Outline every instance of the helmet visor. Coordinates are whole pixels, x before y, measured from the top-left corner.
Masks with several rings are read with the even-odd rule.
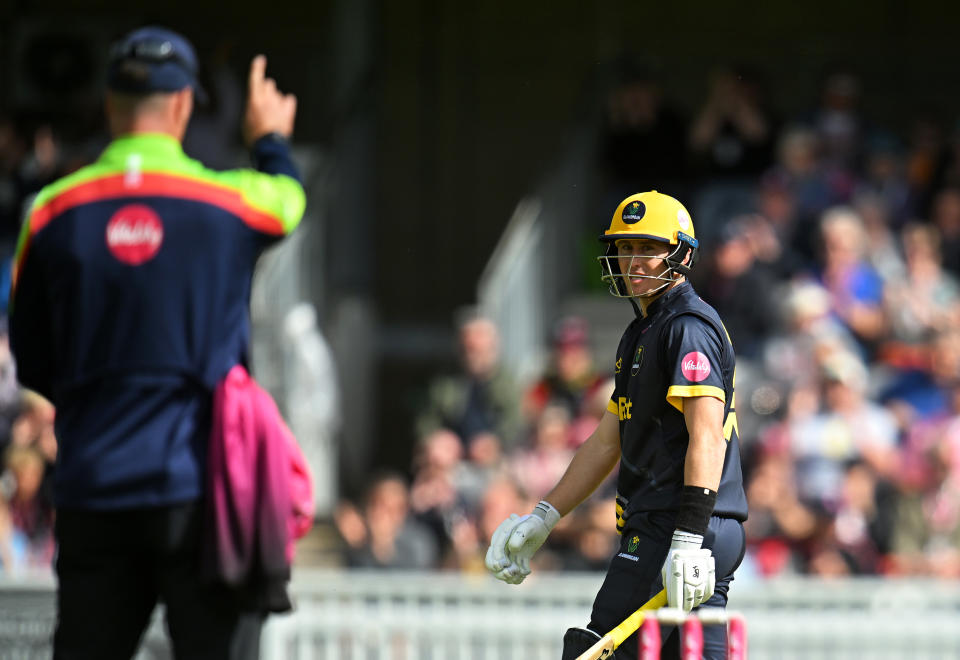
[[[611,243],[606,254],[598,257],[601,267],[601,280],[608,284],[609,292],[616,297],[634,298],[651,296],[660,292],[676,279],[678,272],[676,268],[678,261],[682,261],[685,248],[682,244],[674,246],[668,254],[620,254],[616,245]],[[657,260],[663,263],[663,271],[653,274],[647,273],[642,260]],[[660,286],[645,290],[635,292],[636,286],[632,281],[651,280],[662,282]]]

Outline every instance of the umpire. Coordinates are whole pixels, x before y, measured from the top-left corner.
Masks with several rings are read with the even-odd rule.
[[[246,611],[232,592],[206,583],[200,576],[201,523],[213,389],[233,365],[246,362],[250,330],[248,306],[253,268],[262,250],[297,227],[305,208],[305,195],[287,143],[293,129],[297,101],[264,76],[266,59],[258,55],[251,64],[244,132],[256,168],[214,173],[184,154],[181,144],[199,88],[195,50],[185,38],[167,29],[146,26],[127,35],[112,49],[107,76],[106,112],[113,139],[96,162],[42,189],[22,227],[15,259],[10,333],[21,382],[54,402],[59,453],[55,477],[58,603],[54,658],[132,658],[158,599],[165,603],[167,624],[176,658],[257,658],[263,613]]]
[[[587,629],[571,628],[564,637],[563,660],[576,658],[665,586],[669,605],[689,611],[701,605],[725,607],[728,588],[745,550],[743,524],[747,511],[741,471],[734,396],[735,360],[732,345],[716,312],[700,299],[686,279],[697,256],[698,245],[689,213],[675,198],[653,191],[630,196],[619,205],[601,240],[607,244],[606,254],[600,257],[603,278],[613,295],[628,298],[637,312],[618,345],[615,366],[615,389],[597,429],[577,452],[556,487],[526,516],[511,515],[493,534],[486,561],[488,569],[506,583],[520,583],[530,572],[529,561],[559,519],[591,494],[618,463],[617,528],[623,537],[595,601]],[[704,657],[723,658],[726,654],[726,633],[719,625],[704,628]],[[677,657],[680,636],[675,628],[664,639],[665,657]],[[616,650],[616,658],[637,658],[637,643],[635,634]]]

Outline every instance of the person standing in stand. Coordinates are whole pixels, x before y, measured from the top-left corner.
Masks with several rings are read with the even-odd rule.
[[[113,139],[96,162],[42,189],[31,207],[18,241],[11,301],[11,341],[21,383],[54,402],[59,449],[55,477],[58,603],[54,658],[132,658],[158,599],[165,603],[167,624],[176,658],[257,658],[264,613],[245,609],[234,591],[202,579],[201,550],[207,447],[211,433],[212,391],[233,366],[248,362],[250,286],[255,262],[266,247],[294,230],[305,211],[305,193],[288,147],[296,112],[296,98],[278,91],[275,81],[265,77],[266,59],[259,55],[251,62],[244,134],[255,168],[216,172],[187,157],[180,147],[195,101],[205,96],[197,81],[197,57],[191,44],[183,36],[162,27],[143,27],[124,36],[112,49],[107,74],[106,114]]]

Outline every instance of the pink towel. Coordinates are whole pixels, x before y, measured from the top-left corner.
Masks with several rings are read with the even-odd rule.
[[[294,542],[306,534],[313,522],[314,508],[312,483],[309,469],[294,436],[283,420],[272,397],[256,383],[242,365],[232,368],[214,392],[212,428],[208,459],[207,515],[207,568],[220,580],[234,587],[248,588],[272,584],[267,590],[276,593],[277,584],[282,584],[284,596],[295,548]],[[274,600],[268,609],[279,612],[289,608],[289,604]]]

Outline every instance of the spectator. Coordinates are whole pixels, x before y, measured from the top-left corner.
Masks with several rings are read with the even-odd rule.
[[[934,333],[957,325],[960,320],[960,285],[956,278],[943,270],[939,236],[935,228],[916,223],[906,225],[901,233],[903,250],[906,258],[906,272],[902,279],[890,282],[886,285],[884,300],[887,316],[890,320],[890,332],[892,340],[909,345],[921,344]]]
[[[780,296],[782,300],[783,331],[769,338],[764,346],[763,357],[765,371],[773,381],[784,387],[811,387],[819,382],[818,364],[822,356],[840,350],[850,352],[856,351],[858,345],[851,332],[830,313],[830,298],[828,292],[820,285],[808,280],[796,280],[781,286]]]
[[[775,318],[769,313],[773,306],[772,276],[757,262],[749,234],[748,218],[735,218],[725,226],[711,255],[710,261],[703,270],[703,275],[695,281],[696,287],[706,301],[714,307],[725,321],[725,326],[739,355],[747,359],[755,358],[759,353],[762,343],[772,330]]]
[[[775,127],[758,75],[741,67],[720,67],[711,74],[708,97],[695,116],[690,128],[689,146],[702,172],[711,178],[720,177],[759,175],[772,165]]]
[[[804,126],[795,125],[787,128],[780,134],[777,146],[777,161],[772,174],[781,178],[783,183],[788,186],[795,201],[798,216],[801,221],[808,222],[815,218],[827,208],[838,201],[829,186],[824,174],[821,159],[821,142],[816,132]]]
[[[835,353],[825,357],[821,362],[824,409],[810,418],[801,420],[790,429],[791,452],[795,455],[799,496],[806,502],[824,511],[835,514],[840,506],[846,467],[851,461],[862,461],[870,467],[878,477],[889,478],[896,465],[897,426],[893,417],[889,412],[866,398],[868,372],[863,364],[856,356],[846,353]]]
[[[409,492],[405,482],[399,475],[387,473],[376,477],[371,481],[362,510],[358,512],[347,504],[343,504],[337,516],[338,526],[348,545],[347,566],[358,568],[401,569],[425,569],[435,566],[439,556],[435,542],[429,531],[412,516],[409,504]]]
[[[41,489],[45,471],[44,458],[37,448],[14,445],[8,449],[6,456],[6,468],[9,472],[13,488],[7,504],[14,529],[23,535],[26,541],[26,562],[28,566],[40,568],[49,566],[54,554],[54,540],[53,535],[54,513],[52,503],[42,494]]]
[[[895,371],[893,376],[877,397],[898,417],[901,428],[907,431],[918,421],[936,419],[949,411],[951,391],[960,375],[960,331],[954,325],[934,333],[923,347],[918,365],[913,368],[908,367]]]
[[[587,402],[604,383],[604,377],[595,370],[589,340],[589,331],[587,321],[580,317],[565,317],[557,323],[553,334],[551,358],[545,373],[527,392],[524,406],[527,419],[536,420],[548,405],[558,405],[565,408],[571,420],[575,421],[586,412]]]
[[[459,324],[459,342],[461,351],[462,369],[460,373],[436,378],[429,386],[426,404],[416,420],[417,436],[421,438],[443,427],[455,432],[467,446],[476,434],[493,433],[509,447],[517,442],[520,425],[520,411],[516,386],[510,376],[500,363],[499,332],[493,321],[475,312],[467,313]]]
[[[813,253],[809,236],[799,236],[800,218],[794,191],[787,176],[775,170],[766,174],[759,180],[755,205],[757,213],[753,215],[749,233],[757,259],[779,280],[787,280],[803,269],[809,261],[809,255]]]
[[[883,296],[883,281],[865,259],[866,236],[861,219],[852,209],[845,207],[836,207],[824,213],[821,223],[822,259],[817,272],[818,280],[830,294],[832,313],[848,327],[864,348],[872,348],[886,330],[882,304]]]
[[[0,479],[0,575],[9,576],[14,576],[27,569],[27,552],[28,541],[25,534],[14,526],[7,498],[6,480]]]
[[[436,546],[442,556],[450,549],[453,541],[452,534],[456,523],[467,515],[470,510],[476,508],[486,484],[481,473],[471,470],[463,459],[464,453],[461,440],[452,432],[446,429],[439,429],[425,438],[420,445],[415,462],[415,472],[410,493],[410,508],[419,521],[425,524],[433,534]]]
[[[922,471],[906,470],[898,481],[901,493],[894,515],[892,538],[892,570],[899,573],[933,575],[951,580],[960,577],[960,475],[960,385],[955,384],[951,393],[951,415],[931,424],[908,443],[911,454],[906,455],[905,467],[916,466],[919,460],[924,463]]]
[[[909,132],[907,151],[905,158],[905,173],[912,197],[916,202],[918,212],[923,216],[928,208],[938,165],[943,155],[944,139],[942,127],[937,119],[929,116],[919,116],[914,118]]]
[[[827,74],[823,81],[819,103],[812,116],[810,123],[820,139],[824,161],[824,170],[831,180],[831,187],[841,196],[839,201],[847,201],[854,182],[853,173],[860,164],[864,140],[867,132],[860,106],[861,94],[861,82],[858,76],[851,71],[839,67]]]
[[[901,247],[891,219],[889,204],[880,196],[869,191],[857,195],[853,201],[853,208],[862,220],[867,243],[865,251],[867,260],[885,284],[898,281],[905,276],[905,266],[903,260]]]
[[[947,187],[939,191],[934,197],[932,204],[930,222],[937,229],[939,234],[944,268],[953,276],[960,278],[960,181],[956,187]]]
[[[805,545],[814,535],[820,523],[816,512],[798,498],[796,479],[792,458],[789,452],[765,452],[750,472],[747,493],[750,515],[744,525],[748,546],[748,558],[755,571],[764,578],[801,573],[805,568]]]
[[[867,194],[874,196],[881,201],[893,226],[900,227],[916,214],[915,202],[906,178],[901,144],[895,135],[884,132],[877,132],[866,141],[865,162],[862,170],[863,175],[858,182],[851,200],[859,196]]]
[[[21,409],[21,392],[17,380],[15,363],[9,345],[9,337],[6,317],[0,316],[0,453],[2,453],[11,441],[14,422]]]
[[[19,170],[26,153],[26,147],[17,130],[15,122],[9,117],[0,115],[0,255],[12,255],[22,215],[22,206],[24,195],[19,178]]]
[[[536,422],[532,440],[532,446],[518,448],[509,459],[511,473],[516,481],[524,484],[527,494],[538,499],[545,495],[554,485],[564,473],[573,455],[573,430],[571,418],[567,408],[560,404],[550,404],[544,408]]]
[[[888,511],[890,507],[889,484],[877,478],[876,472],[869,466],[859,461],[852,461],[846,468],[838,508],[814,546],[810,562],[810,572],[815,575],[830,576],[840,574],[877,574],[883,570],[883,557],[887,550],[892,522]]]
[[[646,187],[664,190],[676,189],[684,177],[687,167],[685,150],[677,146],[686,144],[686,121],[682,114],[668,102],[659,80],[654,74],[641,65],[625,59],[618,63],[617,80],[605,97],[604,111],[599,148],[600,169],[605,183],[604,198],[600,200],[601,208],[613,206],[626,195],[634,191],[638,182],[643,182]]]

